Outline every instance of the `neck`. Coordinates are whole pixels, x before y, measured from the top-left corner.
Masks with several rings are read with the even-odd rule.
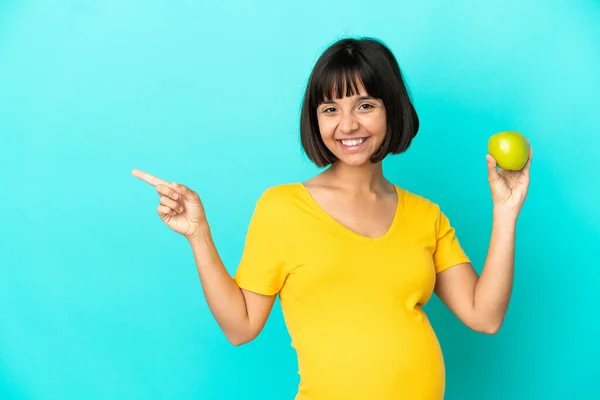
[[[342,163],[335,163],[328,169],[328,173],[338,185],[341,188],[355,192],[378,192],[385,191],[389,185],[383,174],[382,162],[378,163],[369,163],[359,166],[354,166]]]

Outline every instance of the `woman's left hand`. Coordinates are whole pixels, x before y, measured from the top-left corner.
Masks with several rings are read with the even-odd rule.
[[[530,182],[530,167],[533,151],[530,147],[529,159],[521,170],[516,171],[506,170],[497,167],[496,161],[491,155],[487,154],[488,179],[491,191],[495,212],[505,215],[517,217],[522,207],[527,195]]]

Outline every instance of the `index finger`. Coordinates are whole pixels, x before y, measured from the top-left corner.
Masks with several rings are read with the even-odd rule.
[[[160,184],[166,185],[170,185],[167,182],[160,179],[152,175],[138,169],[133,169],[132,171],[132,175],[148,183],[153,186],[156,186]]]

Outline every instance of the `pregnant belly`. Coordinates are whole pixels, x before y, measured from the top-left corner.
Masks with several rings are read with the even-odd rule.
[[[380,326],[376,327],[363,326],[345,330],[335,330],[331,326],[329,332],[319,330],[321,334],[295,345],[298,355],[300,383],[296,400],[352,400],[379,399],[443,400],[445,377],[443,356],[436,336],[427,320],[423,321],[384,327]]]

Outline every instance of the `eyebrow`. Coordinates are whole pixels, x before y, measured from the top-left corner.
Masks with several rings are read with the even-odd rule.
[[[358,101],[369,100],[375,100],[375,98],[371,96],[360,96],[358,99]],[[335,101],[331,100],[326,100],[328,101],[324,101],[320,104],[324,104],[326,105],[331,104],[335,104]]]

